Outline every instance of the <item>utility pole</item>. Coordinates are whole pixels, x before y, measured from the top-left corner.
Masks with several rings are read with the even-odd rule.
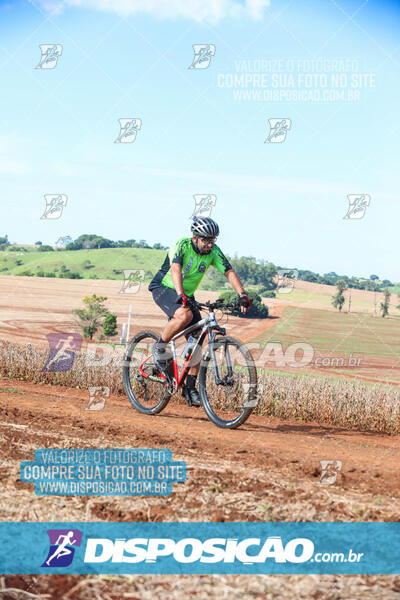
[[[128,343],[129,339],[130,327],[131,313],[132,309],[132,305],[130,305],[129,308],[128,320],[127,329],[127,336],[126,340]]]

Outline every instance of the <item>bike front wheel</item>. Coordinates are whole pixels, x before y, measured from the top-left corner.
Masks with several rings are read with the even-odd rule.
[[[232,337],[217,337],[213,344],[213,348],[208,347],[202,361],[199,373],[199,387],[203,405],[208,418],[218,427],[234,429],[243,424],[252,412],[257,403],[257,374],[254,362],[247,348]]]
[[[135,409],[144,414],[156,414],[162,411],[168,403],[171,397],[165,385],[165,379],[161,378],[152,354],[152,346],[158,338],[157,334],[151,331],[142,331],[132,338],[128,344],[124,359],[123,372],[123,380],[126,393],[131,403]]]

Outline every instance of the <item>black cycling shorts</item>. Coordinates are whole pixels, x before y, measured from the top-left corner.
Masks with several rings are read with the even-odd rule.
[[[153,299],[159,307],[163,310],[165,314],[172,318],[177,310],[183,305],[181,304],[176,304],[176,302],[178,295],[175,290],[166,286],[161,286],[152,290]],[[185,328],[193,325],[202,319],[201,313],[196,309],[189,307],[193,315],[192,320]],[[193,333],[193,332],[184,336],[187,337]],[[194,296],[190,297],[195,300]]]

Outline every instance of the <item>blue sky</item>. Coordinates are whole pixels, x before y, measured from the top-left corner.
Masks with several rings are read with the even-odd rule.
[[[371,0],[282,1],[194,0],[68,0],[0,3],[0,73],[1,77],[0,118],[1,234],[18,243],[55,243],[59,236],[96,233],[112,239],[139,239],[171,245],[177,238],[188,235],[195,194],[216,194],[217,202],[211,216],[220,224],[219,246],[227,253],[265,258],[279,265],[362,276],[373,274],[399,281],[397,244],[400,203],[394,174],[398,172],[399,136],[400,7],[398,2]],[[68,202],[59,219],[40,219],[45,206],[44,194],[67,194]],[[139,118],[143,123],[133,143],[116,144],[120,118]],[[368,194],[371,200],[362,219],[343,219],[348,207],[347,194]],[[54,69],[35,69],[41,57],[39,44],[62,44],[62,53]],[[215,52],[207,69],[189,69],[194,55],[192,44],[215,44]],[[268,118],[290,119],[291,127],[282,143],[265,143],[269,130]],[[342,88],[332,89],[332,69],[348,64]],[[252,75],[246,88],[225,86],[245,69]],[[310,94],[307,100],[295,100],[288,75],[293,75],[296,90]],[[290,96],[270,97],[274,84]],[[259,88],[254,75],[264,75],[263,88]],[[320,99],[330,88],[331,100]]]

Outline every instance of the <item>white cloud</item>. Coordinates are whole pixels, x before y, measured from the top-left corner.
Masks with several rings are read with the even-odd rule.
[[[53,13],[58,13],[69,7],[97,10],[105,12],[113,12],[125,16],[141,13],[149,14],[158,18],[184,18],[200,22],[206,22],[215,23],[224,18],[231,17],[241,18],[247,16],[257,20],[262,18],[264,8],[269,6],[270,0],[245,0],[241,2],[237,0],[35,0],[46,10]]]

